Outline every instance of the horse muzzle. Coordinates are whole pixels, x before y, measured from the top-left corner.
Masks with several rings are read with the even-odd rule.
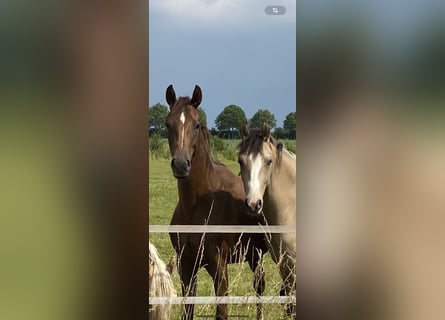
[[[173,158],[171,162],[171,166],[173,174],[176,178],[186,178],[188,177],[191,170],[191,162],[189,159],[185,158]]]
[[[252,199],[250,199],[246,198],[245,202],[246,206],[250,209],[251,213],[261,214],[263,207],[263,203],[262,199],[256,199],[258,200]]]

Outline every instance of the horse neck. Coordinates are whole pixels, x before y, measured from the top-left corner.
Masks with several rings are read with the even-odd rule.
[[[276,161],[270,178],[266,186],[264,197],[265,213],[270,212],[268,219],[271,223],[283,224],[294,223],[294,218],[283,216],[274,213],[285,212],[290,203],[294,203],[296,195],[296,164],[295,159],[293,159],[283,152],[279,161]],[[288,222],[281,219],[285,218],[291,219]]]
[[[185,179],[178,180],[178,188],[181,201],[185,204],[192,206],[195,202],[197,197],[208,192],[210,188],[210,184],[209,177],[214,170],[213,161],[209,152],[205,146],[206,142],[202,132],[200,132],[194,155],[192,159],[191,170],[189,176]]]

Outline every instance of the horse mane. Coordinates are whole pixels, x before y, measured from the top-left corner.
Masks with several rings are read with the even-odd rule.
[[[262,153],[262,146],[265,138],[262,134],[261,130],[256,129],[252,129],[246,137],[238,144],[237,148],[241,154],[242,153],[251,154],[255,156]],[[278,150],[278,154],[281,155],[282,149],[284,148],[282,144],[277,142],[277,140],[271,135],[269,138],[272,145]]]
[[[203,125],[201,125],[200,128],[202,140],[204,141],[205,145],[209,150],[210,148],[210,133],[207,127]]]
[[[283,153],[285,154],[292,159],[296,159],[296,154],[294,154],[294,153],[290,151],[285,148],[283,148]]]
[[[173,284],[170,273],[168,271],[166,264],[162,260],[155,246],[149,241],[149,261],[153,268],[153,274],[149,281],[149,297],[176,297],[177,295],[176,291]],[[153,319],[161,319],[169,314],[171,307],[169,304],[163,304],[159,305],[151,306],[149,312]]]
[[[211,135],[207,127],[203,125],[201,125],[201,138],[204,143],[205,147],[205,151],[209,154],[210,160],[211,158],[212,163],[221,166],[226,167],[226,165],[219,161],[213,158],[210,151],[210,145]]]
[[[238,144],[237,148],[241,154],[252,154],[254,157],[262,152],[262,145],[265,138],[262,134],[261,130],[254,129],[249,132],[249,134]],[[277,139],[272,136],[269,137],[271,143],[277,150],[278,155],[278,159],[280,159],[283,153],[291,159],[295,159],[296,155],[285,148],[283,144],[278,142]]]

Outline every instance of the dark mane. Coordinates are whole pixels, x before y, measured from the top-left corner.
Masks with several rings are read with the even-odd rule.
[[[219,161],[212,158],[214,157],[211,156],[210,147],[210,142],[211,136],[209,131],[207,127],[203,125],[201,125],[201,139],[203,140],[205,149],[208,153],[210,158],[213,163],[218,165],[226,167],[226,165]]]
[[[204,143],[206,150],[206,151],[210,151],[210,133],[207,127],[203,125],[201,125],[200,128],[201,133],[200,136],[202,139]]]
[[[262,147],[265,137],[262,135],[261,130],[252,129],[249,133],[247,137],[246,137],[238,144],[237,148],[241,154],[251,154],[255,156],[262,153]],[[270,136],[270,140],[273,146],[280,151],[281,149],[277,141],[274,137]]]

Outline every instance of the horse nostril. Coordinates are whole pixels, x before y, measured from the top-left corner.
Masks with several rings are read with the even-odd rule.
[[[262,207],[262,200],[258,200],[255,207],[255,211],[257,211],[257,212],[261,211]]]
[[[190,160],[187,160],[187,167],[190,167],[191,163]]]

